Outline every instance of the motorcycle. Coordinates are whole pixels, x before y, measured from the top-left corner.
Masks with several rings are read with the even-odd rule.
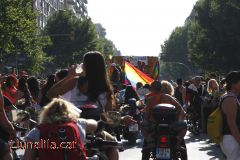
[[[22,158],[17,154],[17,150],[16,143],[12,140],[11,135],[4,130],[0,128],[0,135],[1,139],[7,142],[9,142],[10,146],[10,147],[12,151],[13,160],[19,160]],[[19,124],[12,122],[11,122],[13,126],[17,132],[18,133],[23,133],[27,131],[29,129],[19,126]],[[17,134],[16,139],[17,140],[22,141],[20,137]]]
[[[184,139],[182,142],[181,147],[182,148],[176,148],[177,140],[176,134],[173,127],[170,125],[173,124],[176,120],[176,110],[175,106],[168,104],[160,104],[153,107],[153,116],[156,121],[151,127],[151,133],[153,133],[153,139],[151,140],[146,140],[144,141],[144,145],[142,153],[143,153],[142,159],[147,160],[151,158],[154,160],[176,160],[180,159],[183,160],[187,160],[187,151]]]
[[[142,115],[139,108],[137,107],[136,103],[136,99],[131,99],[128,101],[128,105],[125,105],[122,109],[122,116],[128,115],[134,117],[132,118],[138,122],[138,123],[128,126],[122,126],[122,132],[124,139],[128,140],[129,144],[133,144],[132,145],[136,144],[136,141],[138,137],[140,129],[139,124],[141,123],[142,119]]]
[[[195,135],[197,136],[200,135],[200,129],[201,131],[200,123],[200,119],[198,113],[194,112],[192,109],[188,109],[187,112],[187,119],[188,131],[189,131]]]
[[[103,135],[99,134],[97,136],[93,134],[90,134],[86,136],[86,139],[85,148],[87,152],[87,160],[109,160],[105,152],[108,148],[118,148],[118,149],[122,148],[122,142],[110,141],[103,140],[104,136]],[[120,115],[119,116],[118,112],[108,112],[109,117],[112,119],[111,125],[118,125],[120,120],[119,121]],[[98,128],[97,130],[101,133],[104,129],[106,127],[106,123],[102,121],[101,121],[99,122],[98,123]]]
[[[87,160],[109,160],[109,159],[106,154],[105,151],[107,148],[120,148],[122,147],[122,143],[117,142],[113,141],[107,141],[97,137],[95,136],[89,135],[86,137],[87,139],[85,146],[87,153]]]

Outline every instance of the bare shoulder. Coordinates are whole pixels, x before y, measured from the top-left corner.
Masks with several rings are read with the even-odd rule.
[[[223,100],[221,107],[222,107],[223,112],[225,112],[225,113],[232,110],[236,110],[237,108],[237,103],[238,103],[235,97],[227,97],[227,98]]]
[[[162,94],[160,98],[161,100],[167,102],[172,103],[176,101],[174,97],[168,94]]]
[[[174,99],[171,95],[167,94],[162,94],[161,97],[163,98],[170,99]]]
[[[234,97],[227,97],[223,100],[222,105],[222,106],[232,104],[236,104],[237,102],[236,98]]]

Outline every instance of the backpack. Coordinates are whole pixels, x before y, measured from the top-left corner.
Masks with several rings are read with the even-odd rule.
[[[210,140],[214,143],[219,144],[221,141],[222,143],[223,133],[222,135],[223,123],[223,118],[222,113],[221,106],[224,100],[229,97],[235,97],[233,96],[226,96],[222,98],[219,104],[219,105],[212,114],[211,112],[210,116],[208,117],[207,126],[207,133]]]
[[[39,160],[56,160],[54,159],[61,160],[86,160],[86,151],[85,151],[83,142],[81,140],[80,133],[77,124],[74,122],[65,122],[67,123],[59,124],[41,124],[37,127],[40,131],[40,143],[41,143],[40,147],[38,151],[39,156]]]

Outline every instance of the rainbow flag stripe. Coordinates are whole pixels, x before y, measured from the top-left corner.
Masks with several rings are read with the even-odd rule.
[[[159,71],[160,73],[159,68],[159,62],[156,62],[155,66],[154,67],[153,73],[153,77],[155,80],[159,80]]]
[[[151,84],[153,81],[153,79],[149,77],[144,73],[138,69],[128,62],[125,61],[125,67],[124,69],[127,80],[130,82],[133,87],[136,87],[136,85],[139,81],[140,82],[144,84]]]

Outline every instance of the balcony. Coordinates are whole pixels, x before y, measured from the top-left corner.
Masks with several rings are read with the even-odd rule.
[[[76,5],[77,3],[77,1],[75,0],[67,0],[67,3],[71,5]]]
[[[76,13],[81,14],[82,14],[82,9],[80,8],[76,8],[75,6],[74,10],[75,8]]]

